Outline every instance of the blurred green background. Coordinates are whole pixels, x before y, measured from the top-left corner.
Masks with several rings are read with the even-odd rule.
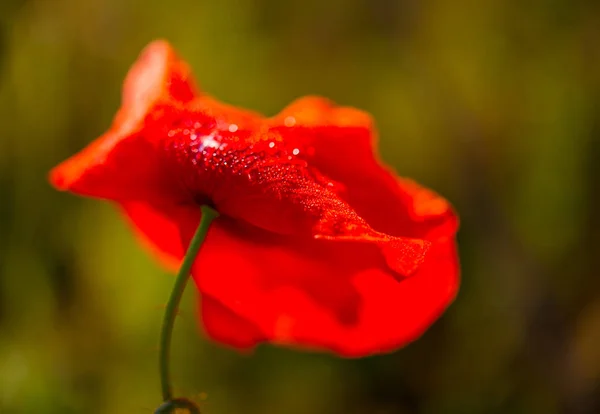
[[[462,287],[456,302],[422,339],[391,355],[349,360],[264,346],[248,357],[205,341],[196,326],[194,289],[189,289],[175,330],[173,367],[178,394],[196,399],[207,414],[357,414],[600,413],[600,167],[600,49],[600,3],[591,1],[413,0],[222,0],[218,1],[0,0],[0,413],[151,413],[160,401],[156,359],[160,319],[173,279],[139,246],[117,212],[109,204],[56,192],[46,183],[47,170],[84,146],[107,128],[119,104],[121,83],[129,67],[147,42],[159,37],[169,39],[193,68],[203,89],[225,101],[272,114],[300,95],[319,94],[372,112],[381,132],[381,156],[399,171],[439,191],[454,203],[461,216],[460,250],[463,269]]]

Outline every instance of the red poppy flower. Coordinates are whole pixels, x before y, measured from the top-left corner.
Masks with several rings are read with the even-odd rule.
[[[314,97],[300,98],[271,119],[218,102],[197,90],[187,64],[179,60],[167,42],[157,41],[148,46],[126,78],[122,106],[109,131],[78,154],[53,169],[50,180],[57,188],[116,202],[152,249],[169,263],[179,263],[200,220],[200,204],[212,205],[221,215],[213,223],[192,271],[195,283],[202,296],[200,313],[204,328],[211,338],[238,348],[249,348],[266,341],[312,349],[330,350],[344,356],[358,356],[391,351],[418,337],[445,309],[457,293],[459,274],[455,240],[458,220],[447,201],[413,181],[395,176],[374,155],[375,130],[370,116],[357,109],[336,106],[325,99]]]

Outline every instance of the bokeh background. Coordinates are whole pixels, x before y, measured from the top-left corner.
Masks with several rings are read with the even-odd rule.
[[[600,168],[600,38],[600,2],[569,0],[397,0],[190,0],[186,1],[132,0],[1,0],[0,5],[0,413],[151,413],[160,401],[156,359],[162,309],[173,280],[136,242],[132,234],[111,205],[53,191],[46,181],[47,170],[105,131],[119,104],[121,83],[127,70],[147,42],[159,37],[168,39],[191,64],[203,89],[225,101],[273,114],[297,96],[316,93],[372,112],[381,131],[381,156],[399,171],[439,191],[454,203],[461,216],[460,249],[463,271],[461,292],[452,307],[420,340],[393,354],[354,361],[263,346],[250,357],[205,341],[196,326],[194,289],[189,289],[175,330],[173,367],[178,393],[198,400],[205,414],[359,414],[600,413]]]

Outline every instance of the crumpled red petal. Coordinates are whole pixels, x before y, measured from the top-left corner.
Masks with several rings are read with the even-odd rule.
[[[398,281],[393,273],[371,253],[363,251],[354,244],[332,243],[324,241],[300,242],[250,227],[242,228],[225,220],[214,225],[193,270],[194,279],[203,297],[215,300],[230,311],[223,316],[209,308],[203,308],[204,318],[213,322],[205,327],[210,336],[235,346],[243,337],[244,347],[266,341],[311,349],[328,349],[346,357],[358,357],[381,352],[389,352],[417,338],[443,311],[456,294],[458,270],[454,243],[449,241],[433,246],[427,261],[414,276]],[[230,328],[228,336],[222,334],[232,313],[260,331],[237,337]]]
[[[147,47],[129,72],[124,84],[121,108],[115,118],[109,131],[80,152],[53,169],[50,174],[50,180],[55,187],[84,195],[109,199],[148,199],[158,193],[157,188],[168,191],[163,175],[158,169],[160,163],[154,145],[142,132],[147,117],[152,115],[152,110],[157,103],[166,102],[172,105],[183,105],[193,99],[197,93],[188,65],[177,58],[169,44],[163,41],[156,41]]]
[[[316,97],[305,97],[294,102],[270,120],[271,128],[277,131],[289,140],[300,141],[312,148],[311,162],[320,172],[334,180],[343,183],[345,187],[343,197],[374,229],[393,236],[401,236],[434,240],[454,235],[458,227],[458,220],[449,203],[441,197],[411,180],[400,178],[382,165],[374,150],[377,140],[377,135],[371,117],[366,113],[354,108],[337,106],[327,99]]]
[[[319,239],[341,243],[359,242],[365,250],[371,245],[376,246],[391,268],[401,276],[411,276],[423,262],[431,243],[421,239],[393,236],[376,231],[332,190],[309,175],[305,169],[295,164],[287,164],[280,162],[260,167],[255,180],[257,184],[239,188],[233,187],[227,203],[217,203],[217,208],[224,214],[276,233],[310,239]]]

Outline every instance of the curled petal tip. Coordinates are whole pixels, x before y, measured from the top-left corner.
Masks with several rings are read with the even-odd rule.
[[[148,45],[141,53],[125,79],[123,91],[123,107],[140,107],[142,111],[161,98],[170,98],[180,101],[186,102],[194,98],[197,94],[196,88],[191,77],[191,70],[186,63],[180,60],[171,45],[166,40],[156,40]]]
[[[68,188],[67,181],[61,171],[60,166],[54,168],[49,172],[48,177],[49,182],[57,189],[61,190],[65,190]]]
[[[150,50],[155,49],[173,50],[173,48],[169,41],[165,39],[159,38],[160,39],[156,39],[151,42],[142,50],[142,54]]]
[[[75,173],[76,166],[74,165],[73,158],[71,158],[63,162],[51,170],[48,175],[48,179],[52,186],[59,190],[64,191],[71,189],[73,184],[76,180]]]
[[[405,277],[413,276],[420,268],[427,258],[427,254],[431,246],[430,242],[423,240],[411,239],[409,240],[397,240],[386,243],[381,246],[384,255],[389,266],[399,274]]]

